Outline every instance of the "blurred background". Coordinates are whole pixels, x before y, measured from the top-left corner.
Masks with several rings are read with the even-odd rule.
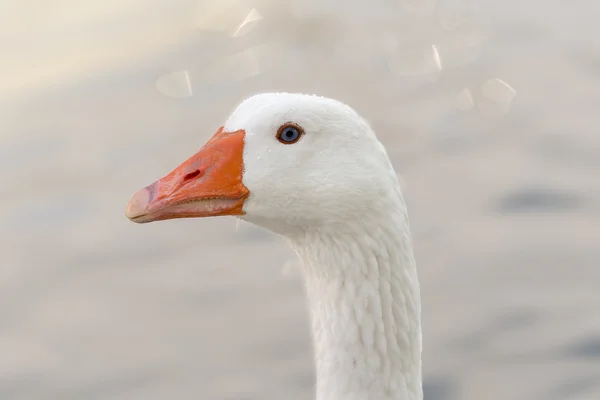
[[[401,176],[409,208],[423,296],[424,380],[426,400],[516,399],[589,400],[600,398],[600,45],[600,1],[519,0],[210,0],[1,0],[0,5],[0,238],[0,399],[102,400],[107,399],[313,399],[314,375],[305,301],[293,254],[276,236],[232,218],[170,221],[140,226],[123,217],[128,197],[197,151],[243,97],[262,91],[297,91],[334,97],[350,104],[371,122]]]

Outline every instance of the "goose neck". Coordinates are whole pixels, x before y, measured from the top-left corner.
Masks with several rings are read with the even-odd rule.
[[[310,310],[317,375],[317,400],[422,400],[421,355],[420,292],[406,213],[398,213],[376,224],[348,227],[331,231],[320,230],[309,233],[293,243],[301,261]]]

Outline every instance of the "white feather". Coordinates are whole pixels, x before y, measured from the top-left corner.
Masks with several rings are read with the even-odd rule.
[[[241,103],[224,125],[226,131],[245,130],[244,169],[243,181],[251,194],[245,204],[243,219],[276,232],[287,238],[299,256],[311,314],[317,375],[317,400],[422,400],[421,365],[421,313],[420,296],[407,212],[398,181],[385,150],[366,121],[348,106],[335,100],[316,96],[284,93],[269,93],[254,96]],[[287,122],[293,122],[303,127],[305,134],[297,143],[289,145],[279,143],[275,137],[278,127]]]

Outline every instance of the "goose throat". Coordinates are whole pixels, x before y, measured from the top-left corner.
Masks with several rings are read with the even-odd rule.
[[[422,400],[421,361],[422,344],[420,317],[421,311],[419,287],[406,214],[398,213],[384,223],[376,224],[370,229],[364,226],[356,227],[361,235],[352,234],[353,229],[347,229],[345,233],[328,233],[321,231],[308,234],[293,243],[301,261],[311,317],[317,377],[317,400]]]

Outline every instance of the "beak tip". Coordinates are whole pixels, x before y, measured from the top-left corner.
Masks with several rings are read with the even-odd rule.
[[[150,196],[149,192],[147,188],[143,188],[133,195],[129,201],[126,209],[125,214],[128,219],[133,220],[137,217],[144,215],[147,209],[150,200]]]

